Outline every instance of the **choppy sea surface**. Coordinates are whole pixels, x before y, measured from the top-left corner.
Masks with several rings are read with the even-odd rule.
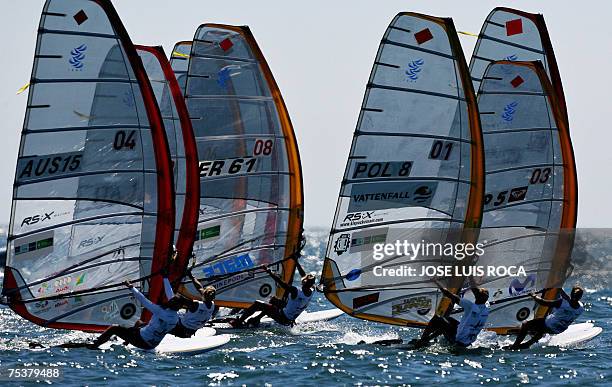
[[[51,345],[73,340],[85,340],[93,336],[83,333],[41,328],[20,318],[7,308],[0,308],[0,372],[10,367],[37,366],[61,366],[64,379],[54,382],[63,385],[305,385],[430,385],[437,383],[472,385],[612,385],[612,290],[595,285],[588,287],[584,300],[586,310],[578,322],[591,321],[605,330],[595,339],[578,347],[565,349],[537,346],[525,351],[513,352],[500,349],[499,344],[506,340],[489,333],[481,334],[474,349],[454,350],[441,344],[435,344],[422,351],[409,351],[359,344],[360,340],[371,341],[382,338],[414,338],[420,330],[372,323],[344,316],[332,321],[290,328],[279,327],[242,332],[233,336],[232,341],[221,349],[197,356],[163,356],[130,350],[118,345],[107,351],[93,351],[85,349],[49,349],[35,352],[27,348],[30,341],[38,341]],[[323,231],[309,231],[304,260],[305,269],[320,272],[327,234]],[[328,309],[332,305],[319,293],[311,306],[312,310]],[[28,384],[24,382],[0,382],[0,385]]]

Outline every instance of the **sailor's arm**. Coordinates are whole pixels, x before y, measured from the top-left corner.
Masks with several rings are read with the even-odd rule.
[[[536,293],[531,293],[530,295],[534,300],[537,303],[544,306],[553,307],[558,307],[562,304],[562,299],[560,298],[553,300],[546,300],[536,295],[534,294]]]
[[[128,281],[123,282],[127,288],[128,287],[136,299],[147,309],[153,313],[158,313],[160,312],[162,308],[152,302],[148,299],[139,291]]]
[[[196,279],[191,270],[188,273],[188,275],[195,287],[200,293],[202,293],[204,292],[204,288],[200,281]]]
[[[273,278],[275,282],[285,290],[288,291],[290,291],[291,286],[290,286],[283,281],[282,279],[272,272],[272,270],[267,267],[265,269],[269,276]]]
[[[559,288],[559,295],[564,299],[568,301],[572,300],[571,299],[571,297],[565,292],[563,288]]]
[[[296,267],[301,277],[307,276],[305,271],[297,260],[297,259],[295,260],[296,266]]]
[[[449,289],[444,288],[438,280],[434,280],[433,282],[434,282],[443,294],[445,296],[449,298],[453,303],[458,304],[461,300],[461,298],[448,290]]]
[[[171,284],[167,277],[164,277],[163,279],[164,289],[166,297],[168,300],[174,296],[174,292]]]

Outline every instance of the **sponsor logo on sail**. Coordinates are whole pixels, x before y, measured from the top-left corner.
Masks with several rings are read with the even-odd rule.
[[[131,89],[129,89],[124,92],[122,97],[122,101],[124,104],[125,105],[130,108],[134,108],[135,106],[134,97],[133,93]]]
[[[52,251],[53,241],[53,233],[51,236],[47,237],[44,235],[38,237],[42,239],[37,239],[27,240],[23,240],[18,246],[16,241],[15,250],[15,256],[20,256],[20,255],[36,251],[43,253],[50,250],[45,250],[43,249],[51,248]]]
[[[351,240],[350,238],[350,234],[341,234],[338,239],[334,242],[334,251],[339,255],[341,255],[349,249]]]
[[[397,303],[392,303],[392,315],[394,316],[407,313],[413,313],[413,310],[419,315],[423,316],[428,314],[432,308],[432,299],[427,296],[416,296],[412,297],[406,298]]]
[[[509,196],[508,201],[509,203],[519,201],[525,200],[528,189],[528,186],[523,186],[525,187],[520,187],[512,189]]]
[[[219,87],[224,88],[227,86],[228,81],[230,81],[230,73],[231,69],[230,66],[226,66],[219,70],[218,72],[217,85],[218,83]]]
[[[508,290],[510,296],[518,296],[529,293],[530,291],[534,290],[535,285],[536,281],[536,277],[535,274],[530,274],[522,281],[518,278],[514,278],[510,283]]]
[[[215,225],[199,230],[198,229],[196,233],[196,237],[195,241],[202,241],[206,240],[217,239],[220,235],[220,231],[221,225],[217,224],[219,225]]]
[[[407,77],[407,81],[412,82],[416,82],[419,78],[419,74],[422,70],[423,65],[424,67],[425,61],[422,59],[418,59],[408,63],[408,66],[405,72],[405,73]]]
[[[388,182],[376,184],[356,184],[352,186],[348,212],[354,212],[394,208],[421,206],[429,206],[437,188],[437,182],[411,182],[389,183]]]
[[[339,227],[344,227],[362,225],[380,222],[384,220],[383,214],[375,214],[375,211],[362,211],[364,212],[347,213]]]
[[[71,67],[72,67],[72,71],[81,71],[85,67],[83,62],[86,57],[85,53],[87,49],[87,45],[82,44],[70,50],[70,57],[68,61]]]
[[[253,261],[248,253],[239,256],[231,257],[204,267],[202,269],[204,273],[206,278],[212,277],[220,275],[229,274],[245,270],[251,268],[255,266]]]
[[[81,241],[78,246],[78,248],[83,248],[88,247],[99,244],[104,238],[104,236],[94,236],[96,237],[91,237]]]
[[[512,54],[507,56],[503,59],[509,61],[514,61],[518,60],[518,56],[516,54]]]
[[[101,310],[103,317],[104,321],[110,321],[116,319],[116,317],[120,314],[120,310],[115,300],[107,304],[102,305]]]
[[[514,116],[517,110],[518,102],[514,101],[509,103],[504,107],[504,112],[502,115],[502,119],[507,122],[512,122],[514,118]]]
[[[354,309],[378,302],[380,293],[378,292],[354,298],[352,304],[353,302],[353,307]]]
[[[370,246],[380,243],[385,243],[387,236],[387,229],[382,230],[370,230],[357,233],[354,233],[351,239],[351,244],[350,251],[351,253],[364,251],[368,250]]]
[[[44,213],[39,215],[39,214],[28,216],[23,219],[21,223],[21,228],[25,225],[33,225],[39,223],[45,222],[47,220],[51,220],[51,216],[54,214],[54,210],[50,212],[44,212]]]

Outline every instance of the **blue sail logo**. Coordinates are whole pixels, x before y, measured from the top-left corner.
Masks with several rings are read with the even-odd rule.
[[[218,72],[218,76],[217,83],[221,88],[225,88],[230,80],[230,70],[229,66],[223,68]]]
[[[70,58],[68,61],[71,66],[72,66],[73,70],[81,71],[84,66],[83,61],[86,57],[85,52],[87,49],[87,47],[84,43],[79,46],[74,48],[70,52]]]
[[[420,73],[424,64],[425,63],[423,59],[418,59],[413,61],[408,64],[408,68],[405,72],[408,78],[407,81],[414,82],[418,80]]]
[[[518,102],[514,101],[505,106],[504,108],[504,112],[502,115],[502,119],[506,121],[506,122],[510,122],[514,120],[514,115],[516,112],[518,104]]]
[[[504,59],[508,61],[515,61],[519,58],[518,57],[516,54],[513,54],[506,56]]]

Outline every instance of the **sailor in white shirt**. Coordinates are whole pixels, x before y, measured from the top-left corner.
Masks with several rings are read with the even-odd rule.
[[[264,316],[268,316],[275,320],[278,324],[289,326],[293,325],[296,319],[308,306],[314,294],[315,276],[311,274],[306,274],[302,267],[296,261],[296,266],[302,277],[300,288],[288,285],[268,268],[264,270],[274,279],[277,284],[283,288],[288,296],[286,302],[273,297],[270,303],[256,300],[253,305],[244,311],[241,317],[230,322],[234,327],[243,327],[246,320],[249,325],[258,326],[261,320]],[[257,312],[262,312],[257,316],[252,318],[247,321],[247,319]]]
[[[435,314],[422,334],[421,338],[412,343],[416,346],[423,346],[436,337],[440,335],[444,335],[448,341],[455,345],[463,347],[467,347],[473,343],[484,326],[488,317],[489,311],[486,303],[488,299],[489,295],[487,290],[483,288],[471,288],[475,298],[475,302],[459,297],[442,286],[438,281],[434,281],[444,295],[450,299],[453,303],[460,305],[463,309],[463,315],[460,321],[450,317],[440,317]]]
[[[544,318],[537,318],[523,323],[514,344],[508,348],[513,349],[524,349],[528,348],[542,338],[544,334],[558,334],[564,332],[584,311],[583,305],[580,301],[584,292],[580,286],[573,286],[569,297],[561,287],[559,290],[561,298],[554,300],[546,300],[539,297],[532,293],[530,295],[539,305],[548,306],[553,311]],[[531,339],[523,343],[523,341],[530,332],[532,335]]]
[[[187,311],[183,312],[179,312],[179,321],[173,329],[169,333],[177,337],[186,338],[193,336],[197,330],[205,326],[218,309],[214,304],[214,300],[216,296],[216,289],[212,286],[203,287],[201,283],[194,277],[190,270],[188,275],[201,296],[203,300],[185,300],[183,304]]]
[[[111,326],[104,332],[91,344],[87,347],[94,349],[108,341],[114,336],[118,336],[127,343],[143,349],[153,349],[160,343],[167,333],[173,329],[179,320],[178,312],[183,302],[179,296],[175,295],[168,281],[164,277],[164,288],[167,301],[160,305],[155,304],[149,300],[129,282],[125,281],[125,286],[128,287],[136,299],[147,309],[153,314],[148,323],[137,322],[135,326],[131,327],[126,327],[115,325]]]

